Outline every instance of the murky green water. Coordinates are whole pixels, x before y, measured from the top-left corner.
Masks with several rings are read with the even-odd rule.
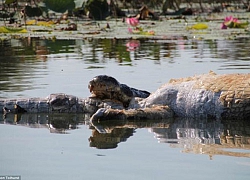
[[[195,121],[183,119],[170,120],[157,122],[112,122],[91,125],[85,115],[52,115],[42,114],[28,115],[20,116],[10,116],[6,119],[0,118],[0,163],[0,175],[21,175],[23,179],[150,179],[249,179],[250,155],[250,122],[221,122]],[[178,37],[172,40],[123,40],[113,39],[95,40],[91,39],[79,40],[61,40],[29,39],[0,41],[0,98],[30,97],[44,97],[51,93],[62,92],[86,98],[89,94],[87,86],[89,80],[100,74],[105,74],[113,76],[121,82],[137,88],[153,91],[172,78],[191,76],[195,74],[207,73],[211,70],[217,73],[250,73],[250,64],[249,39],[227,40],[187,40],[183,37]]]

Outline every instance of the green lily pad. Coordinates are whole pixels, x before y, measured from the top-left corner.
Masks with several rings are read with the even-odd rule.
[[[208,28],[208,25],[203,23],[198,23],[190,27],[187,27],[187,29],[192,29],[199,30],[203,30]]]
[[[74,0],[44,0],[45,6],[49,9],[56,12],[61,13],[63,13],[68,10],[73,10],[75,8],[75,4]]]
[[[5,26],[1,26],[0,29],[0,33],[27,33],[27,30],[22,28],[10,28]]]
[[[4,3],[8,5],[13,3],[17,1],[15,0],[5,0],[5,2]]]

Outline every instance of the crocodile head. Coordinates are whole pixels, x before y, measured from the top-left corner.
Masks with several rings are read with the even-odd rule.
[[[106,75],[100,75],[95,77],[89,82],[88,87],[92,95],[93,96],[102,99],[112,99],[114,93],[120,90],[120,85],[118,81],[114,78]]]
[[[133,97],[133,93],[130,88],[126,85],[124,84],[120,84],[115,78],[105,75],[101,75],[94,77],[89,83],[88,87],[92,95],[92,97],[95,97],[103,100],[104,99],[110,99],[116,101],[122,102],[125,107],[129,107],[128,106],[130,102]]]

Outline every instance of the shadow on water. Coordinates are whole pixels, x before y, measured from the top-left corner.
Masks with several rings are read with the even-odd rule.
[[[141,128],[148,129],[150,133],[152,133],[159,143],[168,143],[173,148],[181,148],[183,153],[206,154],[211,158],[215,155],[222,155],[240,157],[250,157],[250,123],[246,121],[219,121],[199,119],[184,119],[180,118],[155,121],[146,120],[148,121],[131,120],[127,121],[122,121],[88,122],[89,116],[88,114],[70,114],[55,113],[51,114],[8,114],[7,116],[3,116],[0,120],[0,124],[9,124],[28,127],[31,128],[47,128],[50,133],[68,134],[72,130],[78,129],[79,125],[86,125],[93,134],[89,137],[89,146],[99,149],[110,149],[117,148],[119,143],[125,142],[136,133],[136,130]]]

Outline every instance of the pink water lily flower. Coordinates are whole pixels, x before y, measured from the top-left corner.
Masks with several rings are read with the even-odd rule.
[[[227,16],[226,18],[225,16],[224,22],[230,22],[230,21],[235,23],[239,23],[239,20],[238,19],[233,17],[234,16]]]
[[[241,26],[243,27],[239,20],[238,19],[233,17],[234,16],[228,16],[224,18],[224,21],[221,25],[221,29],[234,28],[241,28]]]
[[[139,20],[136,18],[126,18],[126,22],[130,25],[133,26],[137,26],[139,24]]]
[[[224,22],[221,24],[221,29],[227,29],[227,27]]]

